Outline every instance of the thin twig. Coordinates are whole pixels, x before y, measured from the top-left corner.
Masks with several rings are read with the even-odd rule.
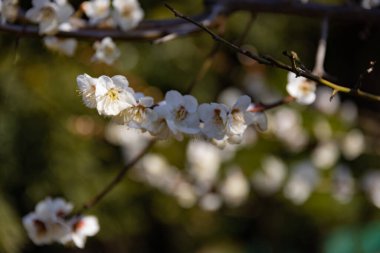
[[[148,152],[155,142],[156,141],[152,140],[147,145],[142,151],[119,171],[119,172],[106,187],[95,196],[83,205],[82,209],[79,210],[76,215],[79,215],[91,208],[101,201],[107,194],[111,192],[114,188],[124,177],[127,171],[131,168]]]
[[[295,71],[293,67],[283,63],[275,59],[270,56],[266,56],[258,55],[252,52],[245,50],[238,46],[230,42],[219,36],[208,28],[204,26],[196,21],[180,13],[170,6],[166,4],[165,6],[172,11],[175,16],[185,20],[193,24],[201,29],[207,33],[216,41],[223,44],[228,47],[235,51],[248,57],[258,62],[258,63],[270,66],[275,67],[295,73],[297,75],[302,76],[306,78],[314,81],[322,85],[327,86],[338,92],[347,93],[352,95],[366,98],[372,100],[380,101],[380,96],[359,90],[354,90],[350,88],[336,84],[332,82],[315,75],[309,71],[302,69],[300,70],[299,68]]]
[[[279,101],[269,104],[260,103],[256,104],[255,104],[253,108],[248,111],[252,112],[262,112],[278,107],[283,105],[286,104],[293,102],[295,99],[295,98],[291,96],[286,96],[288,97],[285,97]]]

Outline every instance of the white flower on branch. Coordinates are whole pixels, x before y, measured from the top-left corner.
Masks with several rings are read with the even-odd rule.
[[[45,37],[44,40],[43,40],[46,47],[51,50],[54,51],[61,53],[68,56],[73,56],[73,55],[75,52],[77,45],[77,41],[74,39],[62,39],[52,36],[48,36],[50,37]]]
[[[65,222],[64,218],[70,213],[73,207],[71,204],[60,198],[52,199],[49,197],[37,204],[35,212],[30,213],[23,218],[23,224],[30,238],[36,245],[49,244],[58,241],[70,232],[70,228]]]
[[[83,2],[81,6],[87,17],[89,17],[89,22],[91,25],[95,25],[102,21],[104,21],[110,14],[110,0],[90,0],[92,1],[87,1]]]
[[[138,1],[134,0],[113,0],[112,4],[114,8],[113,17],[116,22],[123,31],[126,31],[131,29],[137,26],[139,22],[143,19],[144,15],[144,12],[140,6]]]
[[[107,63],[105,64],[112,65],[117,58],[119,58],[120,54],[120,50],[118,49],[116,45],[110,37],[105,37],[107,38],[103,38],[99,43],[99,41],[95,42],[94,47],[96,51],[92,59],[93,61]]]
[[[293,97],[295,98],[298,103],[306,105],[313,103],[316,97],[316,86],[315,82],[306,79],[306,78],[302,77],[298,77],[294,74],[295,73],[289,72],[288,77],[288,82],[286,88],[287,92]]]
[[[144,94],[142,93],[135,93],[134,95],[136,103],[132,105],[133,106],[127,108],[120,113],[118,117],[121,122],[121,123],[133,128],[142,129],[144,130],[150,123],[148,114],[149,114],[153,113],[151,107],[153,106],[154,102],[153,98],[148,96],[144,96]]]
[[[32,0],[33,8],[26,12],[26,17],[33,22],[39,23],[39,34],[45,34],[52,35],[58,32],[60,24],[67,22],[74,11],[73,7],[69,4],[68,4],[66,0],[53,0],[55,1],[47,0]]]
[[[170,130],[176,138],[180,140],[183,138],[182,133],[193,135],[197,134],[200,130],[199,125],[199,119],[197,111],[198,107],[198,103],[196,99],[192,96],[188,95],[183,96],[178,92],[173,90],[166,93],[165,98],[165,103],[162,104],[155,108],[160,114],[164,116],[166,123]]]
[[[134,96],[134,91],[129,86],[128,80],[124,77],[119,75],[111,78],[107,76],[103,76],[99,77],[96,85],[95,94],[97,105],[97,109],[100,115],[113,116],[117,115],[126,108],[130,107],[136,103]]]
[[[86,74],[82,74],[84,75],[79,75],[77,78],[77,84],[80,92],[82,96],[83,101],[86,106],[90,108],[96,108],[97,103],[95,93],[98,80],[97,78],[93,78]]]
[[[226,131],[228,138],[228,142],[236,144],[241,142],[244,133],[249,124],[253,124],[253,113],[246,111],[251,104],[251,98],[245,95],[240,97],[237,101],[232,107],[228,116],[226,127]]]
[[[86,240],[86,236],[93,236],[99,231],[99,227],[97,218],[93,216],[89,216],[68,218],[73,208],[72,204],[67,202],[61,198],[52,199],[49,197],[37,204],[34,212],[30,213],[23,218],[23,224],[31,240],[37,245],[50,244],[56,242],[66,244],[72,242],[78,247],[83,248]]]
[[[203,123],[203,127],[201,129],[202,132],[207,138],[212,139],[220,140],[224,139],[226,132],[226,128],[227,118],[229,110],[224,104],[212,103],[210,104],[201,104],[198,109],[199,116]]]
[[[76,246],[80,248],[84,248],[87,237],[92,236],[93,236],[98,233],[99,229],[98,219],[94,216],[84,216],[82,217],[75,217],[73,218],[68,222],[70,226],[71,230],[71,232],[61,239],[61,243],[65,244],[72,241]]]
[[[1,23],[12,22],[13,22],[16,20],[18,13],[19,8],[18,4],[18,0],[0,0],[0,11]]]

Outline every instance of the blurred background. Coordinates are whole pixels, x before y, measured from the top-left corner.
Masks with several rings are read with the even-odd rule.
[[[146,143],[149,137],[116,125],[83,105],[76,84],[76,76],[85,73],[95,77],[102,75],[125,75],[133,88],[160,100],[169,89],[185,92],[215,43],[206,34],[200,33],[160,44],[145,42],[116,42],[123,54],[112,66],[91,62],[93,41],[80,40],[74,57],[68,57],[47,50],[39,38],[20,38],[15,35],[0,33],[0,252],[127,252],[204,253],[281,252],[371,253],[380,252],[380,114],[380,103],[338,94],[330,103],[331,90],[319,86],[317,100],[312,106],[286,105],[267,112],[269,129],[265,132],[247,131],[244,143],[220,149],[199,140],[160,141],[105,199],[87,212],[99,218],[101,230],[95,237],[89,238],[84,250],[59,245],[33,246],[20,222],[22,217],[33,210],[36,204],[47,196],[62,196],[79,208],[105,186],[125,163]],[[242,94],[248,94],[255,102],[272,103],[286,96],[287,72],[259,65],[222,46],[216,54],[210,71],[197,83],[192,92],[200,103],[218,101],[229,104]],[[244,46],[286,61],[283,50],[294,50],[307,67],[312,69],[320,32],[320,20],[281,15],[258,14],[244,42]],[[331,79],[352,87],[371,62],[379,59],[380,26],[365,23],[331,22],[325,68]],[[237,42],[251,16],[248,12],[236,12],[227,19],[224,37]],[[163,5],[163,1],[141,1],[147,18],[171,18],[172,14]],[[203,1],[167,1],[183,13],[194,14],[203,10]],[[363,89],[378,94],[380,71],[375,64],[375,70],[363,80]],[[340,1],[323,1],[332,4]]]

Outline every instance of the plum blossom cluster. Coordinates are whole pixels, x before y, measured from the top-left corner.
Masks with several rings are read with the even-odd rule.
[[[48,197],[39,203],[38,203],[34,211],[23,217],[23,224],[27,232],[30,239],[37,245],[43,245],[57,242],[63,244],[73,244],[80,248],[84,248],[87,236],[94,236],[99,230],[99,226],[97,218],[94,216],[77,216],[69,217],[70,214],[73,208],[72,204],[67,202],[61,198],[53,198]]]
[[[129,127],[139,129],[152,135],[160,139],[166,139],[173,136],[178,140],[182,140],[185,135],[207,139],[213,142],[230,143],[236,144],[241,142],[245,131],[249,125],[255,125],[261,130],[265,130],[267,125],[266,116],[263,112],[250,112],[254,106],[248,96],[240,96],[233,106],[229,107],[223,104],[215,103],[206,103],[199,105],[195,97],[188,95],[183,95],[176,91],[172,90],[167,92],[164,100],[157,103],[150,97],[135,91],[130,87],[127,79],[123,76],[119,75],[111,77],[105,76],[94,78],[86,74],[77,76],[78,86],[82,95],[83,101],[88,108],[96,108],[99,114],[101,115],[114,117],[119,122]]]

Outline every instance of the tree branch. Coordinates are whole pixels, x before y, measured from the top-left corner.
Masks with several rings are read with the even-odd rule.
[[[248,51],[226,40],[219,36],[208,28],[186,16],[180,13],[170,6],[166,4],[167,8],[172,11],[175,16],[187,21],[193,24],[201,29],[207,33],[216,41],[230,48],[235,51],[248,57],[256,61],[260,64],[262,64],[274,67],[292,72],[299,76],[302,76],[308,79],[316,82],[322,85],[332,88],[334,92],[338,92],[349,93],[349,94],[366,98],[372,100],[380,101],[380,96],[365,92],[359,89],[353,89],[340,85],[339,85],[315,75],[309,71],[304,69],[296,68],[283,63],[269,56],[255,54],[255,53]]]

